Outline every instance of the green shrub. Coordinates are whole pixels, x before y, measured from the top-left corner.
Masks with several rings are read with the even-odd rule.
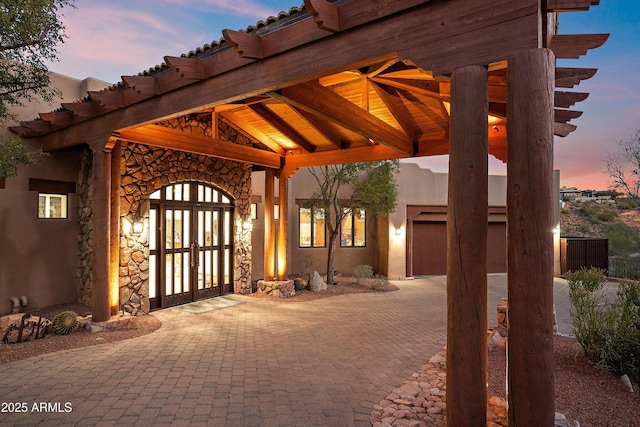
[[[632,228],[621,222],[613,222],[607,226],[605,233],[606,238],[609,240],[609,256],[627,256],[638,251],[638,243],[640,240],[640,234],[637,230]]]
[[[361,279],[372,278],[374,274],[373,267],[368,265],[358,265],[354,270],[354,275],[357,279]]]
[[[383,288],[389,284],[389,281],[387,277],[383,275],[376,274],[372,283],[371,282],[371,287],[374,289],[379,289]]]
[[[620,282],[617,298],[609,299],[602,290],[604,283],[604,275],[601,270],[592,268],[567,275],[569,290],[569,298],[572,304],[571,315],[573,331],[587,358],[602,370],[613,372],[619,375],[628,374],[638,383],[640,382],[640,281],[624,281]]]

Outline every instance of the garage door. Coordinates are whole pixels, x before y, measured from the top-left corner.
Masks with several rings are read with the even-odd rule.
[[[412,254],[413,275],[446,275],[446,254],[447,250],[446,227],[446,222],[426,221],[417,221],[413,223]],[[487,268],[489,273],[499,273],[506,272],[506,224],[502,222],[490,222],[488,228]]]

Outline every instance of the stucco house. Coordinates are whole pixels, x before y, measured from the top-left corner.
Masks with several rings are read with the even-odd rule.
[[[486,307],[487,273],[502,262],[487,241],[502,247],[501,214],[506,216],[510,340],[508,352],[509,424],[525,426],[553,425],[552,319],[554,258],[554,218],[558,196],[553,169],[553,136],[564,137],[577,128],[569,122],[582,113],[569,109],[589,94],[555,88],[572,88],[595,74],[595,69],[556,66],[556,58],[577,58],[607,41],[607,34],[558,35],[557,19],[562,13],[589,10],[598,0],[442,1],[408,0],[305,0],[303,5],[240,31],[224,30],[222,39],[178,57],[165,56],[163,64],[102,90],[92,90],[54,111],[48,109],[10,129],[54,155],[41,167],[5,181],[0,197],[3,233],[0,301],[17,293],[62,300],[57,289],[78,278],[81,299],[91,301],[94,320],[104,321],[121,309],[137,314],[155,307],[228,292],[249,293],[255,264],[262,264],[263,276],[270,280],[288,276],[308,248],[314,235],[296,232],[296,196],[292,185],[305,186],[304,167],[449,154],[447,187],[444,176],[414,169],[400,184],[407,192],[398,211],[376,224],[376,245],[341,248],[346,257],[373,259],[378,270],[393,278],[418,274],[436,256],[420,257],[441,237],[446,210],[447,332],[447,421],[449,425],[481,425],[486,419]],[[487,176],[487,154],[508,164],[507,180]],[[263,191],[260,225],[252,223],[252,190]],[[253,246],[261,225],[264,233],[262,260]],[[277,183],[278,226],[273,226]],[[264,186],[257,185],[256,172],[264,174]],[[47,256],[34,255],[46,248]]]

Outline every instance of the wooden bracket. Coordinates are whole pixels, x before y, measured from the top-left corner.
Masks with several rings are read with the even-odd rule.
[[[233,46],[240,57],[254,59],[263,59],[264,56],[261,37],[255,34],[254,34],[226,29],[222,31],[224,38],[229,45]]]
[[[600,4],[600,0],[547,0],[546,8],[547,12],[556,12],[579,11],[586,11],[592,6],[596,6]]]
[[[610,34],[580,34],[576,35],[556,35],[552,36],[549,47],[554,53],[557,58],[567,58],[578,59],[581,55],[585,55],[587,51],[602,46],[607,40]]]
[[[80,118],[91,118],[96,116],[97,112],[95,104],[92,102],[78,102],[74,103],[62,103],[61,106],[66,110],[73,112],[73,114]]]
[[[150,76],[122,76],[122,80],[127,86],[131,87],[135,90],[142,95],[157,95],[161,93],[157,86],[157,78]]]
[[[304,4],[312,16],[319,28],[334,33],[340,31],[340,18],[339,9],[336,5],[325,0],[304,0]]]
[[[202,60],[194,58],[180,57],[165,56],[164,59],[167,65],[174,70],[183,78],[200,80],[206,78],[204,62]]]

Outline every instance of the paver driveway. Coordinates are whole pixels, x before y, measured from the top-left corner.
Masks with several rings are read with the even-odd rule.
[[[401,291],[382,294],[354,294],[301,303],[279,303],[236,296],[247,303],[196,315],[173,309],[155,312],[164,324],[158,331],[132,340],[55,353],[0,365],[0,388],[4,410],[9,404],[26,403],[25,413],[0,413],[0,425],[83,426],[141,425],[288,426],[368,426],[371,408],[424,364],[445,342],[446,304],[445,278],[439,277],[397,283]],[[495,304],[504,293],[505,275],[489,276],[489,323],[495,316]],[[35,412],[32,404],[48,403],[51,411],[59,404],[60,412]]]

